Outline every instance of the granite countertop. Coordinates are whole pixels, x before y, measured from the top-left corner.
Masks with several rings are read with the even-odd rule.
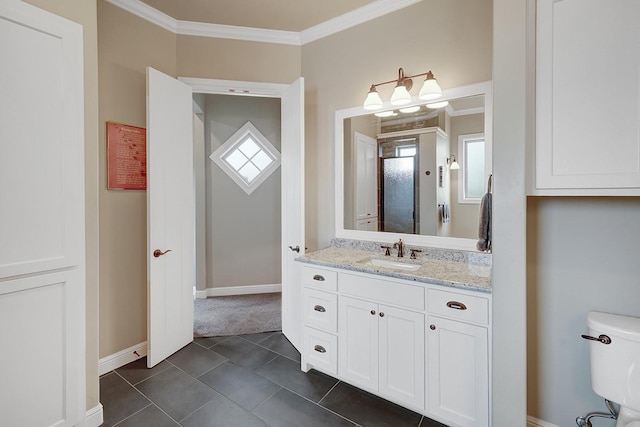
[[[411,260],[408,255],[402,258],[394,256],[385,256],[379,252],[331,246],[327,248],[306,254],[295,260],[300,262],[361,272],[421,282],[484,292],[491,292],[491,265],[481,264],[420,256],[415,260]],[[391,261],[401,260],[401,262],[421,265],[417,271],[404,271],[385,267],[375,266],[368,262],[371,258],[385,259]]]

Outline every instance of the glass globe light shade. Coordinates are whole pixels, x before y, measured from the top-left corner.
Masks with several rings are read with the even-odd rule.
[[[407,89],[404,85],[400,84],[394,89],[390,102],[390,104],[396,106],[403,105],[407,104],[411,102],[411,96]]]
[[[432,73],[431,76],[428,75],[424,82],[424,83],[419,93],[419,99],[424,100],[433,100],[438,98],[442,96],[442,91],[435,78],[434,79]]]
[[[379,94],[373,86],[367,96],[365,100],[363,105],[363,109],[368,110],[375,110],[383,108],[383,102]]]

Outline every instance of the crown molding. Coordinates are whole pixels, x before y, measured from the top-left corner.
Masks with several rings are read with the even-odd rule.
[[[245,27],[206,23],[185,21],[177,21],[177,34],[184,35],[230,39],[248,41],[272,43],[301,46],[300,33],[287,31],[273,30]]]
[[[369,21],[414,4],[421,2],[423,0],[378,0],[369,4],[309,28],[300,32],[301,44],[309,43],[323,38],[352,27]]]
[[[106,0],[110,3],[120,8],[176,34],[194,36],[230,39],[300,46],[320,39],[411,5],[418,3],[423,0],[377,0],[367,5],[299,32],[274,30],[205,23],[177,20],[151,7],[139,0]]]
[[[178,28],[178,22],[177,20],[138,0],[107,0],[108,2],[137,16],[163,28],[164,29],[177,34]]]

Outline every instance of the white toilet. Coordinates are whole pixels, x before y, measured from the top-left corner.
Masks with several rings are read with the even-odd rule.
[[[620,406],[616,427],[640,427],[640,318],[599,312],[589,312],[587,319],[589,331],[589,336],[583,335],[583,338],[589,339],[591,378],[592,389],[600,396]]]

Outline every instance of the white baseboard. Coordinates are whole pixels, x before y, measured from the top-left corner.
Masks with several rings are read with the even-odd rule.
[[[527,416],[527,427],[560,427],[556,425],[530,416]]]
[[[104,423],[103,414],[103,405],[99,403],[96,406],[86,411],[86,420],[85,427],[97,427]]]
[[[232,286],[212,288],[208,288],[205,290],[199,290],[195,292],[196,298],[203,298],[220,296],[241,295],[252,294],[269,293],[282,292],[282,284],[266,284],[264,285]]]
[[[118,368],[147,355],[147,343],[145,342],[138,344],[111,355],[99,359],[99,368],[98,370],[99,376]]]

